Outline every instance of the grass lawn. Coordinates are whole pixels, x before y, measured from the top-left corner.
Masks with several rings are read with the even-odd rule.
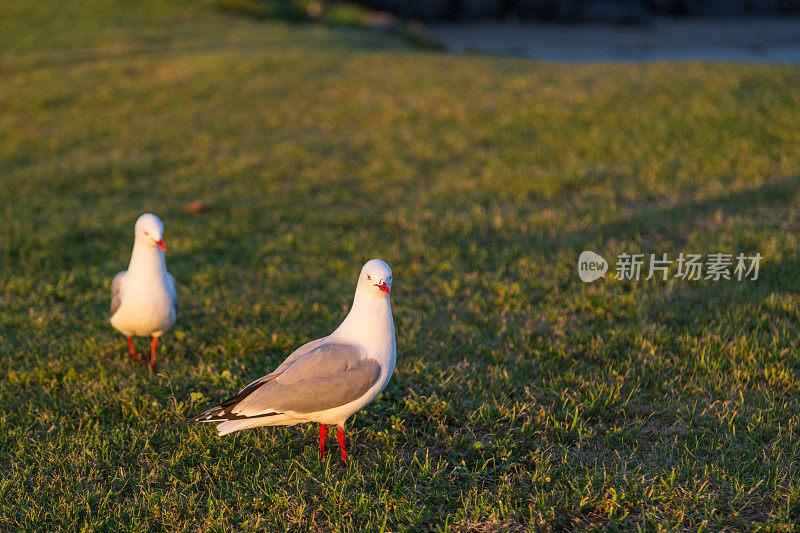
[[[0,530],[446,530],[681,529],[792,530],[800,519],[800,296],[800,215],[800,67],[722,64],[554,64],[416,50],[391,37],[360,29],[248,19],[189,1],[0,2],[0,526]],[[393,303],[398,345],[397,371],[381,397],[349,422],[350,466],[341,469],[334,439],[325,463],[317,461],[317,426],[256,429],[219,439],[210,426],[189,426],[185,420],[275,367],[297,345],[332,331],[349,308],[359,267],[371,257],[384,258],[394,269]],[[168,267],[178,281],[182,313],[159,347],[160,374],[153,376],[127,359],[125,339],[108,324],[109,281],[129,260],[135,218],[149,210],[164,220]],[[585,285],[577,276],[577,255],[587,248],[613,260],[619,253],[762,253],[757,281],[599,281]],[[211,206],[205,214],[184,213],[184,204],[200,198]]]

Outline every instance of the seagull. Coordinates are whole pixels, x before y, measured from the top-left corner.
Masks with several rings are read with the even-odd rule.
[[[392,271],[383,260],[373,259],[365,264],[360,273],[351,310],[336,330],[328,336],[307,343],[297,349],[272,372],[252,382],[233,397],[191,419],[190,422],[215,422],[220,436],[244,429],[262,426],[293,425],[308,422],[320,423],[319,456],[323,459],[328,425],[336,425],[342,463],[347,463],[344,435],[344,425],[348,418],[374,400],[386,386],[394,370],[396,361],[396,341],[390,301]]]
[[[164,254],[166,247],[163,241],[163,224],[157,216],[147,213],[140,216],[136,222],[134,245],[128,270],[120,272],[114,277],[111,286],[111,325],[127,337],[130,355],[133,360],[138,360],[133,341],[133,336],[152,336],[151,348],[150,371],[154,373],[156,349],[159,337],[174,324],[178,309],[176,283],[172,275],[167,272]]]

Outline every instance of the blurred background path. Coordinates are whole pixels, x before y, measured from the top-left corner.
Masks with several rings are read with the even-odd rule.
[[[684,19],[660,18],[647,25],[586,24],[573,25],[532,22],[493,21],[487,22],[433,23],[425,26],[430,35],[454,52],[476,52],[560,61],[718,60],[727,61],[786,63],[800,63],[800,18],[710,19]]]

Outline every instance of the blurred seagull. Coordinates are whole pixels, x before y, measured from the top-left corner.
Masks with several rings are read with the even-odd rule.
[[[166,247],[163,241],[163,224],[157,216],[147,213],[140,216],[135,225],[135,236],[133,249],[128,269],[117,274],[111,284],[111,324],[127,337],[131,359],[138,360],[133,341],[133,336],[152,336],[151,349],[150,370],[154,373],[156,349],[159,337],[175,323],[178,308],[176,284],[172,275],[167,272],[164,254]]]
[[[395,334],[390,301],[392,271],[382,260],[374,259],[365,264],[360,273],[351,310],[339,327],[328,336],[310,342],[297,349],[271,373],[254,381],[231,398],[191,419],[190,422],[219,422],[217,429],[220,435],[258,426],[291,425],[306,422],[320,423],[320,459],[325,454],[326,424],[338,425],[337,432],[343,464],[347,462],[344,437],[344,424],[349,417],[374,400],[387,384],[395,368],[396,356]]]

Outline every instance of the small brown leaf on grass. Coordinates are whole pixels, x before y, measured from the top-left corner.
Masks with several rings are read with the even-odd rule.
[[[204,212],[208,210],[208,205],[201,200],[195,200],[187,203],[184,207],[184,212],[194,214],[198,214]]]

